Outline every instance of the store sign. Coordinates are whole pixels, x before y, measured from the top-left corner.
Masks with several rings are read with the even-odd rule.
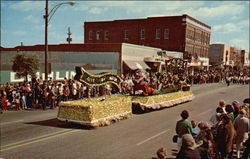
[[[165,62],[167,70],[168,71],[170,71],[175,74],[183,73],[186,69],[187,67],[187,61],[179,58],[171,58],[173,59],[167,60]]]
[[[63,72],[57,71],[55,71],[48,74],[48,77],[50,77],[54,80],[56,81],[60,80],[64,80],[65,76],[68,79],[70,79],[74,77],[75,76],[75,72],[73,71],[67,71]],[[18,78],[16,77],[16,73],[14,72],[9,72],[9,80],[4,82],[16,83],[14,82],[23,82],[24,80],[24,78]],[[42,77],[43,80],[45,80],[45,73],[36,72],[36,77]],[[28,81],[31,81],[31,76],[28,76]]]
[[[96,86],[105,85],[110,83],[116,85],[119,89],[121,92],[121,85],[122,79],[116,74],[110,72],[106,72],[97,74],[92,74],[88,72],[82,67],[76,67],[75,70],[76,70],[76,74],[74,78],[74,79],[79,81],[84,84],[88,86]]]

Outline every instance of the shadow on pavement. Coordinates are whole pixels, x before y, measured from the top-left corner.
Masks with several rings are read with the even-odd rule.
[[[60,121],[56,118],[52,118],[54,119],[42,120],[43,121],[28,122],[24,123],[27,124],[31,124],[35,125],[48,126],[61,128],[76,129],[80,129],[91,130],[95,129],[95,127],[89,126],[80,125],[80,124],[71,123]]]
[[[157,109],[142,108],[141,107],[136,105],[132,105],[132,113],[135,115],[139,115],[153,112],[160,111],[164,109],[168,109],[174,107],[178,105],[181,105],[179,104],[174,104],[174,105],[166,107],[164,107]],[[187,102],[182,102],[184,103],[180,103],[183,104]]]

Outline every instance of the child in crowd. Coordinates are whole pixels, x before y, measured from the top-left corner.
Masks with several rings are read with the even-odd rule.
[[[19,96],[15,94],[14,96],[13,103],[14,104],[17,111],[20,110],[20,100]]]
[[[197,127],[197,122],[195,120],[191,120],[192,128],[192,135],[194,138],[195,139],[196,139],[200,132],[200,130],[198,126]]]
[[[7,110],[8,102],[8,98],[7,100],[6,95],[3,95],[2,100],[1,98],[2,106],[2,110],[5,111]]]

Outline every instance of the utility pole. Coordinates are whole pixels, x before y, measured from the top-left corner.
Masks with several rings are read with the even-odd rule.
[[[65,4],[67,4],[72,6],[76,3],[72,1],[68,2],[63,2],[56,5],[49,11],[51,12],[47,11],[49,10],[48,7],[48,0],[46,0],[45,11],[44,20],[45,18],[45,81],[49,80],[48,79],[48,54],[47,56],[48,52],[48,23],[59,7]]]
[[[48,59],[47,53],[48,55],[48,0],[46,0],[45,15],[44,14],[45,22],[45,81],[47,81],[48,77],[48,61],[47,57]]]

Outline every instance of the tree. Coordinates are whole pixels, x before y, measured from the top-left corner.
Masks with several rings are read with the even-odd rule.
[[[17,53],[14,57],[12,61],[13,62],[12,69],[16,74],[18,78],[25,77],[25,80],[28,81],[28,75],[30,75],[33,79],[36,75],[36,72],[39,68],[39,61],[37,57],[38,56],[24,54],[22,53]]]

